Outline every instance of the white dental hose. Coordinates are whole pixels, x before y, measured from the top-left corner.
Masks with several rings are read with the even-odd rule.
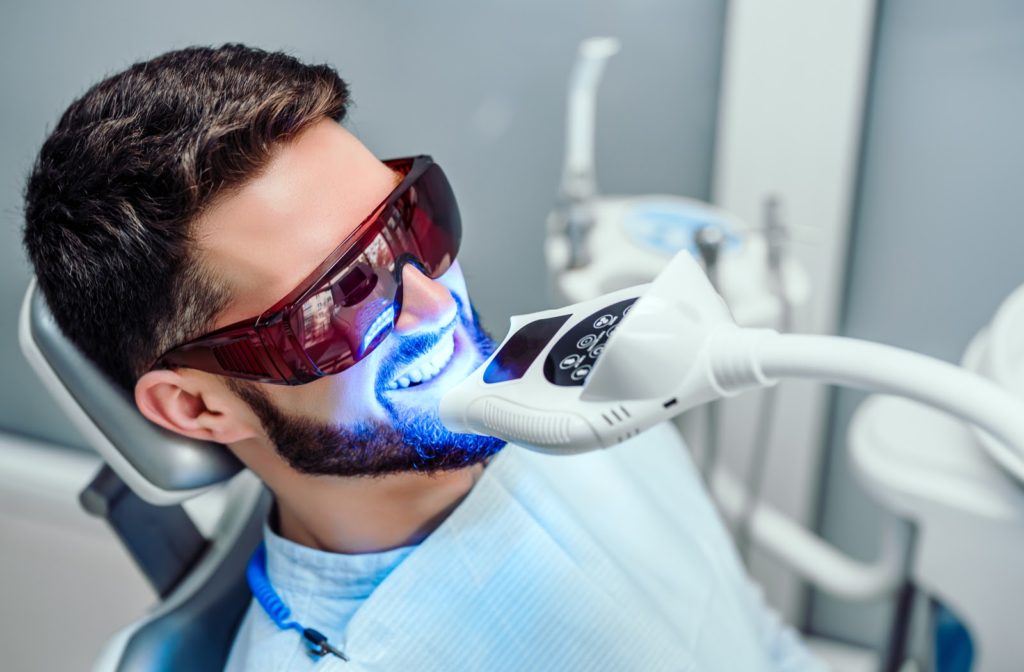
[[[579,47],[579,57],[572,71],[566,123],[566,150],[562,181],[562,194],[572,200],[583,200],[591,198],[596,192],[596,182],[594,153],[595,137],[596,97],[599,84],[608,59],[619,51],[621,45],[617,39],[609,37],[595,37],[583,41]]]

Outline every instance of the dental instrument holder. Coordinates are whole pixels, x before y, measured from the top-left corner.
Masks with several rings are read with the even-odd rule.
[[[725,236],[721,229],[712,225],[706,225],[697,231],[694,238],[704,271],[716,293],[720,294],[721,290],[718,277],[719,270],[718,265],[719,257],[725,242]],[[721,402],[717,400],[706,405],[704,453],[702,457],[701,470],[704,481],[709,488],[713,487],[713,479],[717,466],[720,450],[720,435],[719,430]]]
[[[589,233],[594,225],[594,219],[586,204],[580,201],[574,201],[552,214],[553,226],[563,232],[568,242],[569,257],[566,264],[568,269],[576,269],[585,267],[590,263],[591,259],[586,242]]]
[[[773,419],[777,405],[778,387],[773,387],[765,391],[760,404],[753,445],[747,471],[743,505],[735,526],[736,545],[743,561],[749,567],[751,559],[751,523],[761,497]],[[785,280],[783,274],[784,248],[789,238],[787,229],[779,214],[779,198],[773,195],[765,199],[763,213],[764,220],[763,233],[766,244],[766,259],[768,274],[769,291],[778,298],[780,310],[777,330],[784,334],[793,330],[793,306],[785,289]]]
[[[614,445],[690,408],[748,390],[770,387],[782,378],[802,378],[907,397],[940,409],[979,427],[999,440],[988,447],[990,455],[1012,475],[1024,481],[1024,404],[981,377],[941,361],[888,346],[840,337],[782,334],[770,329],[740,329],[690,253],[678,253],[653,283],[616,292],[563,309],[513,317],[509,335],[484,364],[442,398],[439,411],[442,422],[454,431],[494,436],[546,453],[576,453]],[[590,348],[558,358],[577,332],[577,345]]]

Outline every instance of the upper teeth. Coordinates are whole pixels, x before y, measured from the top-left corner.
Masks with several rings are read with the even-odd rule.
[[[429,352],[407,369],[395,380],[389,384],[388,389],[392,390],[406,388],[413,383],[419,383],[428,381],[435,377],[449,362],[454,352],[454,339],[450,336],[445,338]]]

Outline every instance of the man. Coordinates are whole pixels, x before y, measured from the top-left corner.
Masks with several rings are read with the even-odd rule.
[[[349,92],[330,67],[304,65],[289,56],[229,45],[176,51],[135,66],[98,84],[72,104],[42,148],[26,190],[25,242],[43,292],[61,329],[118,384],[131,392],[145,418],[185,436],[223,443],[269,486],[276,503],[249,577],[256,597],[239,631],[227,668],[277,670],[340,666],[344,669],[816,669],[817,663],[757,601],[690,466],[665,431],[654,431],[623,460],[621,451],[552,462],[486,437],[452,434],[439,423],[436,407],[442,393],[476,367],[493,347],[476,322],[456,258],[461,229],[453,196],[440,168],[426,157],[383,163],[342,126]]]

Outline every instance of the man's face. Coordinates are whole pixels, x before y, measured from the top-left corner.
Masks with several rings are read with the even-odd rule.
[[[436,415],[440,395],[465,377],[489,354],[494,344],[477,325],[458,263],[435,281],[409,263],[402,269],[403,307],[392,334],[366,358],[345,372],[295,387],[229,380],[228,385],[252,408],[281,456],[293,467],[305,473],[351,476],[455,468],[478,462],[500,449],[502,441],[447,432]],[[296,287],[353,231],[396,186],[397,176],[340,125],[325,119],[280,148],[263,173],[218,201],[200,220],[197,228],[202,260],[227,282],[234,300],[217,319],[216,328],[259,314]]]

